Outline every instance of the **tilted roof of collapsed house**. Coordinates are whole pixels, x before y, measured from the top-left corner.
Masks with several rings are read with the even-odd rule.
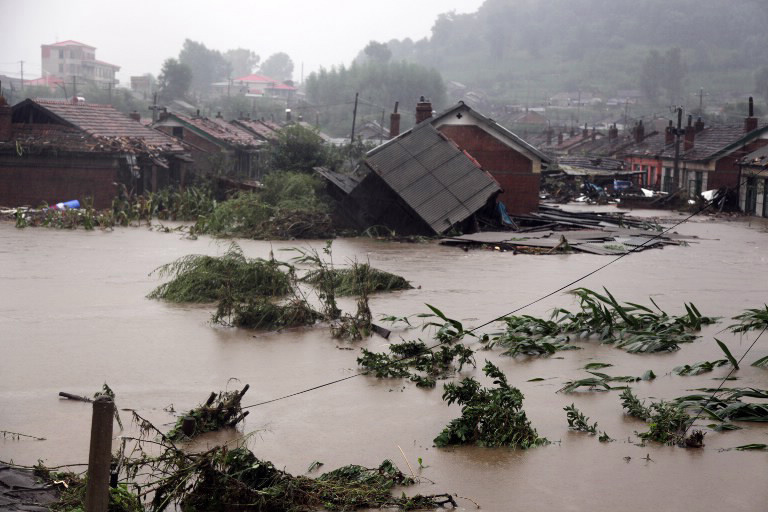
[[[375,173],[438,234],[444,232],[454,224],[463,221],[485,205],[489,198],[501,189],[493,177],[481,169],[477,163],[441,133],[427,119],[410,130],[366,153],[365,165]]]
[[[211,118],[185,115],[177,112],[162,113],[160,120],[153,124],[154,127],[165,126],[181,126],[190,129],[215,143],[222,144],[232,147],[245,148],[259,147],[263,142],[241,127],[226,121],[220,117]]]
[[[688,161],[707,161],[716,159],[731,152],[751,140],[759,137],[768,131],[768,125],[764,124],[746,133],[743,124],[726,124],[705,127],[694,135],[694,147],[685,152],[684,148],[685,135],[680,135],[680,157]],[[673,159],[675,152],[675,143],[666,144],[666,133],[659,133],[645,139],[641,142],[628,147],[623,154],[627,156],[646,156]]]
[[[186,151],[175,139],[145,126],[108,105],[89,104],[80,102],[76,103],[56,100],[39,100],[27,99],[13,106],[12,115],[15,134],[19,137],[26,137],[27,142],[60,146],[61,150],[78,151],[109,151],[133,153],[144,152],[156,157],[165,154],[181,154]]]

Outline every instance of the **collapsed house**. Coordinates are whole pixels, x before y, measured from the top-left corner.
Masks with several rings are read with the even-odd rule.
[[[462,102],[433,117],[431,103],[422,98],[416,109],[416,126],[399,135],[400,113],[392,113],[390,132],[392,139],[368,152],[362,164],[353,176],[335,173],[326,169],[315,169],[328,181],[330,194],[337,199],[343,212],[354,219],[358,227],[383,226],[402,234],[441,234],[454,227],[464,231],[478,229],[480,218],[497,219],[507,213],[526,213],[538,209],[539,186],[541,169],[550,162],[547,157],[515,135]]]
[[[0,95],[0,204],[7,206],[37,206],[44,202],[49,204],[76,199],[82,202],[89,198],[97,209],[108,207],[117,194],[119,184],[138,194],[175,184],[184,185],[190,159],[185,149],[174,139],[145,126],[108,105],[88,104],[80,101],[42,100],[26,99],[11,108]]]

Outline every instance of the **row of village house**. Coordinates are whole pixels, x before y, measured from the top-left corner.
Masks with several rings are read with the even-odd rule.
[[[317,168],[341,206],[360,226],[384,224],[403,232],[442,233],[452,226],[470,223],[481,210],[493,215],[501,204],[511,214],[524,214],[537,209],[541,174],[552,170],[589,177],[628,176],[640,186],[670,191],[682,188],[693,194],[712,188],[729,187],[739,191],[744,211],[768,217],[768,177],[763,174],[768,163],[768,125],[760,125],[750,110],[743,124],[707,126],[703,121],[689,119],[680,146],[679,173],[674,175],[675,134],[670,125],[662,130],[647,130],[640,121],[629,136],[621,136],[613,126],[606,135],[585,129],[565,139],[545,130],[538,144],[528,142],[461,102],[436,115],[430,103],[424,99],[416,105],[416,127],[400,134],[400,113],[392,113],[388,141],[371,150],[352,176]],[[150,125],[144,124],[137,113],[127,116],[108,106],[76,102],[28,99],[10,107],[0,95],[0,206],[34,205],[91,197],[95,207],[109,207],[120,182],[136,193],[154,191],[172,184],[184,186],[190,172],[206,172],[228,161],[244,177],[258,177],[264,147],[275,139],[281,127],[273,122],[251,119],[226,120],[164,111]]]

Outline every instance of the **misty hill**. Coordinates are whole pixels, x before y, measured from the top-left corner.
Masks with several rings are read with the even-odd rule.
[[[610,95],[621,89],[638,89],[643,64],[653,48],[662,53],[679,46],[684,66],[681,70],[684,93],[690,97],[702,86],[708,91],[752,92],[755,88],[755,74],[761,67],[768,66],[768,10],[764,0],[595,0],[487,0],[476,13],[466,14],[449,13],[440,15],[433,25],[431,37],[416,41],[409,39],[388,41],[394,61],[402,59],[437,68],[446,80],[456,81],[481,90],[498,100],[538,103],[560,91],[589,90]]]

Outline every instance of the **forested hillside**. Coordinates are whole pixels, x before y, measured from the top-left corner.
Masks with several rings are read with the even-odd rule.
[[[679,76],[681,100],[703,87],[709,91],[751,92],[756,90],[756,76],[768,63],[768,4],[763,0],[569,0],[487,0],[475,14],[441,14],[434,24],[431,37],[417,41],[408,39],[387,41],[393,61],[406,60],[439,69],[445,80],[456,81],[481,90],[497,100],[539,102],[558,91],[591,89],[609,95],[621,89],[642,89],[643,66],[675,48],[680,48]]]

